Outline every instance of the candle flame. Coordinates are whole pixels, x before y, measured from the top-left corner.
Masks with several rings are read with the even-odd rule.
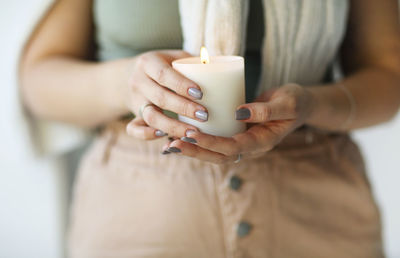
[[[201,63],[204,64],[208,64],[209,62],[209,56],[206,48],[204,46],[202,47],[201,48],[200,53]]]

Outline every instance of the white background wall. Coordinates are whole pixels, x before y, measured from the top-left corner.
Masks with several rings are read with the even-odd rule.
[[[398,114],[395,120],[389,123],[371,128],[357,131],[354,134],[354,138],[358,141],[362,148],[367,165],[369,173],[370,180],[375,190],[375,195],[381,209],[384,229],[384,237],[387,253],[389,258],[400,258],[400,114]]]
[[[60,160],[46,159],[36,159],[26,147],[27,139],[23,133],[25,129],[24,124],[20,121],[11,107],[16,107],[14,97],[17,91],[12,91],[13,72],[15,72],[17,49],[17,42],[21,40],[27,23],[38,6],[36,4],[37,0],[24,0],[10,1],[0,0],[0,126],[0,258],[61,258],[63,251],[63,234],[65,214],[64,210],[65,204],[65,175],[60,168]],[[4,88],[11,88],[5,93]]]
[[[0,258],[58,258],[62,256],[62,247],[66,200],[65,195],[67,182],[65,172],[61,171],[56,161],[38,160],[23,151],[23,139],[19,139],[14,129],[7,124],[14,119],[8,111],[11,104],[2,94],[0,100],[0,215]],[[390,123],[376,127],[356,132],[355,137],[361,145],[366,159],[372,184],[381,207],[385,229],[384,234],[387,253],[389,258],[400,258],[400,113],[395,120]],[[0,66],[0,87],[8,87],[7,82],[11,81],[10,67],[16,50],[14,43],[21,36],[19,34],[24,23],[40,0],[24,0],[8,1],[2,0],[0,4]]]

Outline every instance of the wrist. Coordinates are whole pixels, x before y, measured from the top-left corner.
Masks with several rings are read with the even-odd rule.
[[[107,62],[100,64],[99,74],[103,74],[101,84],[105,86],[104,93],[104,99],[105,103],[114,114],[123,115],[129,113],[128,105],[127,104],[129,100],[128,98],[129,94],[128,77],[129,79],[129,65],[131,65],[132,61],[131,59],[123,59],[114,61]]]
[[[309,111],[307,116],[305,120],[305,124],[309,124],[311,125],[315,124],[315,121],[318,121],[321,116],[321,112],[323,109],[323,102],[324,104],[323,95],[318,91],[320,90],[316,87],[310,86],[305,88],[309,95]]]
[[[349,112],[349,104],[347,98],[343,96],[343,93],[335,84],[327,86],[312,86],[308,88],[313,96],[315,102],[314,107],[310,115],[306,120],[306,124],[323,129],[332,130],[343,130],[343,125],[344,121],[348,118]]]

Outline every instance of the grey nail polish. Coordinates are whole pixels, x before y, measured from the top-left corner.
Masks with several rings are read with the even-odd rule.
[[[160,130],[156,130],[155,135],[159,137],[165,136],[168,134]]]
[[[236,111],[236,120],[244,120],[250,118],[250,116],[251,114],[249,109],[245,108],[241,108],[237,110]]]
[[[166,150],[162,151],[164,152],[161,152],[161,154],[166,155],[172,153]]]
[[[207,112],[202,110],[199,110],[195,112],[195,116],[200,119],[204,121],[207,121],[208,119],[208,114]]]
[[[197,131],[190,129],[188,130],[187,130],[185,134],[187,136],[185,137],[190,137],[191,132],[192,133],[195,133]]]
[[[188,90],[188,94],[193,97],[197,99],[201,99],[203,95],[203,94],[199,89],[195,88],[189,88]]]
[[[173,153],[180,153],[181,151],[179,148],[175,147],[170,147],[166,150]]]
[[[187,137],[182,137],[181,140],[189,143],[193,143],[193,144],[198,142],[193,138]]]

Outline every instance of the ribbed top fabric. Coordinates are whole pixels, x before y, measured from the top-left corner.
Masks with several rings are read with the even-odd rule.
[[[178,0],[120,0],[116,1],[104,0],[95,0],[93,3],[94,22],[96,31],[96,41],[98,45],[98,60],[107,60],[136,55],[150,50],[161,49],[182,49],[183,40],[180,22],[179,5]],[[246,46],[248,50],[253,52],[260,51],[264,27],[263,20],[261,0],[252,0],[251,5],[249,21],[249,29]]]

